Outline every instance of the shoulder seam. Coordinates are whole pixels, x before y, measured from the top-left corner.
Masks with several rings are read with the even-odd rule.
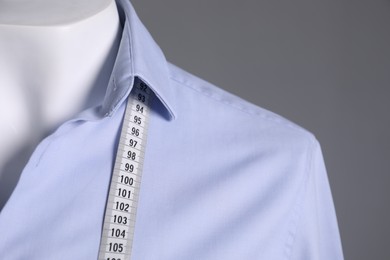
[[[282,120],[283,117],[272,112],[267,110],[269,113],[274,114],[274,116],[270,116],[250,108],[243,106],[238,105],[235,101],[234,103],[226,99],[224,99],[217,95],[210,94],[200,89],[193,86],[193,85],[183,81],[176,78],[172,75],[170,75],[170,79],[185,86],[202,95],[210,98],[221,103],[229,106],[250,115],[258,116],[262,118],[279,124],[284,125],[293,129],[309,133],[310,135],[314,135],[313,134],[301,127],[293,123],[286,119]],[[256,105],[252,104],[252,106],[257,107]],[[244,101],[249,103],[249,101]],[[261,107],[257,109],[262,109]],[[229,94],[231,93],[226,92]]]

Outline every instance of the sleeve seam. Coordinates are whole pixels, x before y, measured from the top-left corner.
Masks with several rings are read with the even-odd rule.
[[[305,168],[305,174],[303,178],[302,184],[293,209],[293,214],[288,234],[285,244],[285,255],[287,260],[292,260],[293,250],[295,245],[297,235],[299,231],[298,228],[302,220],[303,202],[308,189],[308,185],[312,175],[311,173],[313,168],[313,157],[315,148],[318,144],[318,142],[315,138],[311,138],[309,148],[307,152],[306,160],[307,162]]]

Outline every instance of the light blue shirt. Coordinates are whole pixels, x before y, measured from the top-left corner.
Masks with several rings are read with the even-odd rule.
[[[117,0],[123,25],[123,33],[117,58],[105,96],[98,107],[87,110],[75,118],[61,125],[56,131],[41,142],[26,165],[16,188],[0,215],[0,259],[97,259],[107,196],[122,121],[127,98],[135,80],[142,80],[152,89],[157,98],[153,98],[132,256],[136,260],[206,260],[251,259],[272,260],[332,260],[343,259],[335,211],[319,144],[313,135],[282,117],[247,102],[170,64],[142,24],[128,1]]]

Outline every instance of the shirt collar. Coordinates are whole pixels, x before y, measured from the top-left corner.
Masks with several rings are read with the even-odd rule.
[[[117,5],[120,18],[123,28],[122,38],[120,43],[118,52],[111,76],[100,112],[106,117],[112,116],[129,95],[134,83],[135,77],[140,78],[149,86],[168,112],[168,117],[172,119],[176,118],[174,93],[170,85],[168,63],[163,53],[151,36],[138,17],[132,5],[129,0],[116,0]]]

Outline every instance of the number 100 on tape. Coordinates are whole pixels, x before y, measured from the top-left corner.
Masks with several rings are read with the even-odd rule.
[[[152,94],[147,85],[139,80],[137,80],[128,99],[124,118],[114,167],[107,201],[98,260],[121,260],[130,259],[131,255],[139,194],[141,181],[147,134],[149,115],[149,106]]]

